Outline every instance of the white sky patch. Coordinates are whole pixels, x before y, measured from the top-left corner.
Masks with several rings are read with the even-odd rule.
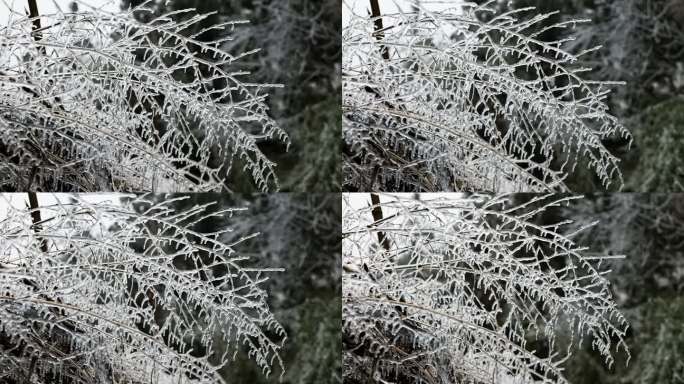
[[[343,193],[342,205],[343,217],[351,221],[352,224],[362,227],[373,222],[373,217],[370,209],[367,208],[371,206],[371,193]],[[396,201],[398,196],[405,202],[412,199],[417,199],[424,202],[431,200],[448,200],[455,201],[465,198],[466,194],[461,193],[378,193],[381,204],[388,203]],[[343,259],[344,267],[353,270],[359,270],[359,266],[363,258],[362,255],[365,251],[356,244],[348,239],[343,239]],[[399,206],[393,207],[385,205],[382,208],[383,217],[389,217],[399,212]],[[344,219],[342,229],[344,233],[346,229]]]
[[[15,35],[30,31],[32,26],[28,21],[28,0],[0,0],[0,35]],[[38,11],[41,16],[41,27],[49,32],[50,26],[55,25],[55,18],[62,12],[67,13],[71,12],[70,7],[72,0],[36,0]],[[96,10],[100,9],[106,13],[120,13],[121,0],[77,0],[79,11]],[[22,58],[16,55],[15,49],[0,50],[0,67],[7,68],[14,68]],[[110,40],[108,36],[102,42],[102,34],[94,34],[90,42],[96,47],[104,44]],[[92,23],[73,23],[74,27],[78,26],[87,29],[92,27]],[[50,55],[55,48],[45,48]],[[95,35],[101,39],[94,39]]]
[[[130,195],[111,193],[96,193],[78,194],[56,193],[37,193],[39,206],[45,207],[62,203],[69,203],[72,198],[76,197],[80,200],[90,203],[109,203],[113,205],[121,205],[121,198]],[[0,193],[0,220],[6,219],[9,206],[18,209],[23,209],[29,207],[28,197],[28,193]],[[43,219],[48,218],[43,216]]]
[[[343,0],[342,18],[342,22],[343,27],[347,25],[352,13],[361,16],[366,16],[370,15],[370,0]],[[414,1],[408,0],[379,0],[382,15],[401,12],[410,12]],[[463,2],[462,0],[420,0],[421,6],[430,11],[442,11],[453,8],[459,7]]]
[[[42,220],[44,221],[53,217],[62,210],[56,209],[59,204],[72,204],[73,200],[81,201],[81,204],[104,204],[116,206],[121,206],[123,197],[131,195],[124,194],[102,193],[74,194],[56,193],[37,193],[39,207],[45,208],[40,210]],[[20,228],[31,224],[31,218],[28,214],[16,215],[16,212],[24,211],[28,212],[29,206],[28,193],[0,193],[0,222],[6,229],[13,227]],[[86,230],[95,238],[100,238],[104,232],[110,228],[114,221],[100,220],[96,224]],[[0,254],[0,258],[6,262],[14,259],[18,255],[14,249],[4,249],[5,254]],[[8,220],[15,220],[20,217],[23,223],[11,222],[5,222]],[[10,217],[10,210],[15,213]]]
[[[38,193],[37,195],[40,205],[50,205],[59,202],[68,202],[71,197],[77,197],[82,200],[92,203],[108,202],[113,203],[117,203],[123,196],[129,196],[117,193],[88,193],[80,194],[58,193]],[[12,205],[17,206],[23,202],[28,202],[28,193],[2,193],[0,201],[0,209],[6,209],[8,202],[14,204]]]
[[[0,0],[0,29],[8,25],[10,18],[27,17],[28,4],[28,0]],[[58,13],[60,9],[65,12],[69,12],[69,6],[72,0],[36,0],[40,14],[46,15]],[[120,0],[82,0],[78,2],[80,7],[84,5],[94,8],[101,8],[109,12],[116,12],[120,11]]]
[[[343,200],[343,204],[348,204],[353,210],[361,209],[371,205],[370,193],[344,193],[345,197]],[[464,194],[460,193],[419,193],[418,196],[420,201],[425,201],[437,199],[460,199],[464,197]],[[381,203],[389,202],[395,200],[392,196],[400,196],[406,198],[417,194],[411,193],[378,193]]]
[[[415,12],[415,5],[418,4],[420,11],[420,19],[424,21],[429,20],[428,24],[430,29],[434,32],[431,37],[432,42],[437,48],[446,49],[451,45],[452,36],[457,29],[453,23],[458,23],[458,21],[446,21],[445,18],[430,16],[432,12],[439,12],[451,15],[460,15],[464,12],[462,8],[464,0],[379,0],[381,14],[387,16],[383,18],[383,28],[389,28],[397,21],[405,19],[400,13],[411,13]],[[370,0],[343,0],[342,11],[342,22],[343,30],[349,26],[351,20],[361,18],[369,18],[371,13],[370,8]],[[360,64],[354,57],[351,63],[354,67]],[[435,28],[432,24],[436,22],[440,24]],[[343,57],[343,67],[350,62],[345,63]]]
[[[124,194],[104,193],[72,194],[59,193],[37,193],[39,207],[46,207],[69,203],[73,197],[86,202],[95,204],[100,203],[108,203],[114,205],[121,205],[121,198],[129,195]],[[8,208],[13,207],[16,209],[28,209],[29,205],[27,193],[2,193],[0,196],[0,220],[4,220],[7,218]],[[46,209],[41,211],[43,221],[50,217],[50,213],[54,213],[53,210]]]
[[[396,200],[399,195],[403,201],[411,198],[422,201],[426,201],[438,199],[447,200],[456,200],[464,198],[465,194],[460,193],[378,193],[381,204],[388,203]],[[343,196],[343,210],[348,209],[356,211],[362,211],[371,206],[371,193],[345,193]],[[383,217],[387,217],[395,214],[400,210],[389,206],[382,206]],[[370,209],[363,212],[369,216],[365,218],[371,223],[373,220]]]

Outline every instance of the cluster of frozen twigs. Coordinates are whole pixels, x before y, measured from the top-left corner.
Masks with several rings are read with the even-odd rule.
[[[346,197],[343,215],[343,327],[345,379],[353,382],[497,383],[566,383],[562,364],[579,342],[589,342],[610,367],[615,351],[627,348],[625,341],[627,323],[614,301],[600,261],[611,256],[597,256],[576,245],[568,230],[571,221],[542,226],[534,220],[540,214],[570,202],[571,198],[538,195],[518,204],[505,197],[480,195],[418,200],[414,195],[383,195],[379,204],[362,206]]]
[[[158,203],[153,196],[130,196],[122,203],[95,203],[75,197],[68,201],[62,196],[57,203],[40,208],[41,222],[31,215],[37,211],[6,202],[0,225],[0,381],[12,383],[210,383],[223,382],[218,370],[231,361],[238,348],[245,348],[254,362],[268,374],[274,365],[283,367],[279,354],[286,334],[267,306],[267,294],[261,286],[270,269],[245,267],[246,258],[235,251],[239,244],[256,235],[247,235],[230,244],[220,241],[229,228],[202,234],[191,229],[193,225],[214,217],[225,217],[240,209],[211,209],[211,203],[178,211],[173,205],[181,198],[170,198]]]
[[[605,100],[611,83],[585,81],[581,58],[594,48],[576,54],[565,48],[571,44],[571,37],[557,41],[543,41],[539,35],[549,30],[561,30],[570,37],[577,20],[548,23],[551,14],[535,14],[529,7],[497,15],[491,2],[484,5],[458,4],[449,9],[434,11],[414,0],[413,10],[371,17],[366,14],[352,14],[349,23],[343,30],[343,133],[345,146],[344,185],[347,190],[446,191],[563,191],[568,189],[566,182],[577,166],[589,167],[606,188],[613,183],[622,186],[619,159],[604,146],[603,139],[630,140],[629,133],[608,110]]]
[[[40,19],[14,14],[7,25],[0,28],[0,190],[96,191],[196,191],[223,190],[232,165],[239,164],[250,174],[259,190],[278,189],[273,163],[260,150],[259,143],[269,139],[288,143],[287,136],[269,116],[264,90],[274,85],[250,83],[247,73],[236,69],[239,62],[256,52],[230,53],[221,49],[225,42],[232,39],[241,21],[228,21],[202,29],[196,33],[187,33],[210,15],[197,15],[192,9],[175,11],[159,16],[155,15],[149,1],[133,9],[112,13],[78,2],[80,11],[41,15]],[[215,30],[221,31],[217,40],[205,41],[201,34]],[[133,17],[133,13],[149,15],[149,22],[143,24]],[[42,20],[40,28],[36,29],[36,20]]]

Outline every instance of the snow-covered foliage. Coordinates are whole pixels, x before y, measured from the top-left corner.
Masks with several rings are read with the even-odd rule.
[[[198,13],[217,12],[186,32],[199,31],[221,19],[248,19],[250,23],[241,25],[238,34],[231,33],[232,39],[223,43],[221,48],[228,52],[242,52],[261,47],[260,53],[235,63],[234,70],[249,71],[251,83],[283,84],[283,87],[271,90],[268,97],[269,113],[288,134],[292,143],[288,149],[277,143],[262,146],[263,153],[278,164],[277,173],[281,190],[299,192],[322,192],[339,191],[341,182],[340,150],[341,124],[340,114],[341,96],[340,68],[341,54],[340,0],[266,0],[174,0],[154,2],[153,7],[157,15],[184,8],[196,8]],[[249,177],[235,167],[228,184],[236,192],[254,192],[255,188],[249,182]],[[203,37],[210,39],[227,32],[216,30],[203,33]],[[122,7],[138,4],[143,0],[122,0]],[[146,23],[150,15],[141,15],[140,20]],[[182,15],[171,16],[180,19]]]
[[[245,167],[261,190],[278,189],[273,163],[260,151],[259,143],[270,139],[288,143],[287,136],[269,115],[264,90],[274,85],[250,83],[248,73],[237,69],[238,64],[256,53],[255,49],[236,54],[223,51],[222,45],[239,33],[240,21],[224,21],[195,33],[186,32],[210,15],[195,14],[191,8],[155,16],[147,3],[126,11],[111,13],[79,3],[79,11],[42,14],[43,26],[36,30],[32,18],[14,14],[8,25],[0,28],[0,186],[4,190],[94,191],[201,191],[226,189],[225,182],[234,161]],[[234,31],[211,41],[205,41],[202,34],[209,30]],[[149,23],[138,22],[134,15],[149,14]]]
[[[629,133],[608,110],[605,100],[612,83],[588,81],[583,78],[588,69],[580,62],[593,48],[576,54],[568,50],[572,38],[548,42],[541,40],[539,35],[550,30],[570,31],[580,20],[547,23],[552,14],[534,14],[532,7],[510,11],[497,15],[489,2],[484,5],[467,4],[439,11],[415,1],[413,10],[373,17],[353,14],[343,32],[343,134],[345,145],[344,186],[347,190],[446,191],[567,191],[566,182],[580,161],[590,167],[605,188],[612,184],[623,185],[618,160],[602,143],[603,139],[629,138]]]
[[[218,241],[231,228],[222,228],[210,233],[193,231],[191,226],[214,217],[224,217],[242,209],[208,210],[208,204],[177,210],[174,205],[181,197],[156,202],[153,196],[134,196],[125,204],[91,203],[79,198],[40,208],[43,220],[33,222],[29,208],[9,205],[0,222],[0,381],[28,383],[211,383],[224,382],[217,372],[230,361],[238,348],[247,348],[250,358],[268,375],[274,365],[281,365],[280,352],[286,334],[267,306],[267,292],[260,286],[267,280],[268,268],[245,266],[249,257],[236,253],[235,247],[257,234],[245,234],[231,244]]]
[[[383,196],[380,203],[363,207],[353,204],[347,194],[343,211],[343,326],[345,382],[478,383],[567,383],[562,364],[575,347],[588,342],[610,367],[617,349],[628,353],[625,341],[627,324],[612,298],[601,262],[605,257],[591,254],[572,240],[577,230],[568,231],[571,220],[542,225],[535,224],[534,218],[552,208],[567,204],[573,198],[538,195],[519,205],[512,204],[507,196],[493,197],[480,195],[418,200],[412,195]]]

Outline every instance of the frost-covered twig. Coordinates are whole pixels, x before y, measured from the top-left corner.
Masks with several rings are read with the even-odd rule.
[[[230,228],[223,228],[211,233],[201,233],[191,229],[194,224],[217,217],[225,217],[240,209],[210,209],[210,204],[199,205],[178,212],[174,204],[182,197],[156,202],[154,196],[138,196],[123,204],[92,203],[75,196],[72,201],[41,207],[43,218],[39,226],[31,220],[29,209],[7,203],[7,212],[0,220],[0,381],[44,383],[143,383],[172,382],[214,383],[223,381],[218,371],[231,361],[237,348],[245,348],[254,362],[268,375],[274,365],[283,367],[279,355],[286,332],[268,309],[266,292],[260,287],[270,270],[262,267],[244,267],[247,257],[235,252],[240,243],[256,235],[245,234],[230,245],[219,240]],[[41,241],[46,243],[47,253],[41,246]]]
[[[278,189],[273,163],[261,151],[257,144],[267,139],[288,143],[287,136],[269,116],[264,90],[275,85],[251,83],[246,72],[235,69],[239,62],[258,50],[234,53],[221,50],[222,45],[243,22],[225,21],[207,29],[223,31],[215,41],[203,41],[200,33],[187,34],[187,30],[210,16],[194,14],[193,10],[178,10],[156,17],[146,3],[124,12],[111,13],[80,3],[83,11],[40,15],[48,22],[38,31],[33,31],[32,19],[14,14],[7,26],[0,29],[0,190],[23,190],[30,181],[40,190],[84,191],[201,191],[226,189],[226,179],[234,162],[244,166],[260,190]],[[132,13],[149,13],[151,20],[147,23],[137,22]],[[175,22],[171,16],[182,17]]]
[[[588,164],[606,188],[613,183],[622,186],[619,160],[604,147],[602,140],[614,137],[629,138],[629,134],[614,116],[609,113],[605,101],[611,83],[586,81],[582,74],[589,70],[578,64],[585,53],[574,54],[565,49],[569,40],[546,42],[539,39],[538,34],[550,29],[571,29],[580,20],[544,25],[550,14],[530,15],[531,8],[511,11],[482,22],[484,15],[494,15],[493,8],[469,4],[437,12],[414,1],[415,11],[381,15],[385,26],[378,32],[376,18],[353,14],[343,32],[343,132],[346,148],[344,166],[345,187],[349,190],[439,191],[450,190],[505,191],[567,191],[566,181],[578,163]]]
[[[601,257],[586,254],[586,250],[576,245],[566,229],[571,222],[537,225],[534,218],[545,211],[567,203],[571,198],[538,195],[522,205],[513,205],[507,197],[465,196],[415,201],[410,195],[382,196],[383,219],[377,221],[371,211],[378,205],[360,207],[346,198],[343,215],[343,320],[345,375],[351,383],[382,379],[391,382],[464,383],[566,383],[562,364],[577,343],[588,342],[612,366],[615,350],[627,348],[624,339],[628,325],[612,299],[609,284],[600,268]],[[385,233],[391,250],[378,246],[377,233]]]

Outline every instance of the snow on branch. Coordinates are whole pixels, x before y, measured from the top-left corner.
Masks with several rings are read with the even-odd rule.
[[[582,76],[588,69],[581,65],[583,53],[573,54],[565,48],[571,39],[547,42],[538,38],[542,32],[554,29],[571,30],[578,20],[548,24],[551,14],[535,14],[530,7],[498,15],[490,8],[491,2],[481,6],[470,3],[435,12],[415,0],[413,10],[373,17],[353,14],[343,32],[343,133],[346,149],[344,165],[345,187],[352,191],[462,191],[523,192],[568,190],[567,181],[577,166],[590,167],[606,188],[612,184],[623,185],[618,160],[604,145],[601,140],[618,137],[630,139],[629,133],[608,110],[606,97],[613,83],[587,81]]]
[[[222,234],[230,232],[230,228],[221,228],[210,234],[193,231],[192,225],[212,218],[230,216],[242,209],[216,209],[207,204],[180,210],[174,204],[187,197],[169,198],[159,203],[154,196],[140,195],[123,204],[91,203],[78,197],[40,208],[43,219],[41,223],[32,223],[29,208],[10,205],[0,221],[0,381],[43,383],[223,383],[218,371],[231,361],[238,348],[247,350],[251,359],[267,374],[276,366],[283,367],[279,354],[285,338],[285,331],[269,310],[266,291],[260,287],[272,270],[245,264],[248,258],[235,252],[240,243],[257,235],[246,234],[231,244],[221,243]],[[47,252],[39,245],[46,242]]]
[[[192,34],[186,32],[211,15],[197,14],[191,9],[178,10],[159,16],[153,13],[151,1],[124,12],[111,13],[79,3],[83,11],[42,14],[43,28],[34,31],[31,18],[14,15],[6,27],[0,28],[0,190],[97,191],[198,191],[223,190],[233,163],[243,165],[260,190],[278,189],[274,165],[259,148],[258,144],[269,139],[289,144],[287,135],[268,114],[265,90],[276,85],[250,83],[248,74],[234,68],[259,50],[232,53],[222,50],[222,44],[240,32],[241,21],[224,21]],[[222,30],[217,40],[205,41],[201,35],[208,30]],[[149,15],[147,24],[137,21],[133,13]]]
[[[576,245],[572,238],[571,221],[546,225],[537,223],[534,218],[550,209],[569,203],[573,198],[538,195],[523,203],[514,203],[511,197],[479,195],[418,200],[411,194],[381,196],[380,203],[359,207],[346,197],[343,214],[343,328],[345,377],[352,381],[458,383],[567,383],[561,365],[579,343],[589,342],[610,367],[614,362],[613,354],[620,349],[628,353],[625,339],[628,323],[615,304],[599,257]],[[378,243],[378,233],[383,234],[387,247]],[[382,219],[371,211],[382,210]]]

